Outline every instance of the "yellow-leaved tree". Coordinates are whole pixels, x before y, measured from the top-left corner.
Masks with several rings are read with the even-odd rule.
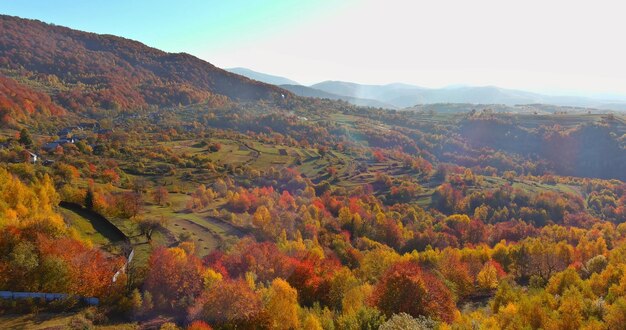
[[[293,288],[283,279],[278,278],[273,280],[268,292],[265,307],[270,323],[270,328],[275,329],[295,329],[299,328],[300,324],[298,317],[298,313],[297,290]]]
[[[4,227],[9,225],[21,228],[32,226],[36,226],[48,233],[57,235],[65,231],[65,227],[61,216],[54,211],[54,207],[58,205],[60,198],[54,187],[53,183],[49,176],[45,175],[41,180],[35,182],[30,186],[24,183],[18,178],[10,173],[5,169],[0,169],[0,227]]]
[[[492,290],[498,288],[498,278],[497,269],[490,263],[486,263],[477,276],[477,282],[480,289],[487,290]]]

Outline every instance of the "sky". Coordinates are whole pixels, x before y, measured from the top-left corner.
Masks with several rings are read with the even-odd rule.
[[[245,67],[257,71],[286,77],[307,85],[327,80],[339,80],[370,84],[401,82],[427,87],[441,87],[460,84],[478,86],[492,85],[553,94],[604,96],[626,95],[626,45],[623,34],[626,29],[626,20],[622,18],[626,5],[619,1],[537,0],[511,1],[505,0],[246,0],[200,1],[180,0],[175,1],[99,0],[89,1],[69,0],[1,0],[0,13],[36,19],[85,31],[123,36],[169,52],[187,52],[222,68]]]

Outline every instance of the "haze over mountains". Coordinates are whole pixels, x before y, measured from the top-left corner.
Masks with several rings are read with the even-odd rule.
[[[262,82],[279,86],[299,96],[319,98],[324,98],[334,100],[341,100],[360,106],[366,106],[388,108],[397,108],[394,105],[376,100],[343,95],[339,95],[335,93],[302,85],[295,81],[282,77],[258,72],[245,68],[228,68],[224,70],[237,74]]]
[[[151,107],[164,107],[202,103],[219,106],[231,101],[278,100],[296,95],[346,101],[356,105],[395,109],[402,109],[421,104],[458,103],[515,105],[537,103],[616,110],[626,110],[626,101],[619,103],[593,98],[552,96],[495,87],[475,87],[461,86],[433,89],[404,84],[365,85],[348,82],[326,81],[310,86],[301,85],[291,79],[265,74],[242,68],[224,70],[191,55],[182,53],[168,53],[145,45],[139,42],[115,36],[94,34],[32,20],[0,15],[0,89],[0,124],[24,120],[33,115],[54,115],[69,112],[97,111],[97,109],[111,109],[129,111]]]
[[[237,67],[239,68],[230,68],[225,70],[239,75],[248,77],[248,78],[263,82],[274,85],[301,85],[297,82],[283,77],[257,72],[246,68]]]
[[[441,88],[427,88],[401,83],[395,83],[384,85],[367,85],[350,82],[338,81],[325,81],[309,86],[279,83],[292,80],[286,78],[259,73],[248,69],[226,69],[253,79],[272,84],[277,84],[299,96],[339,99],[358,105],[393,108],[406,108],[421,104],[452,103],[495,104],[513,105],[524,104],[548,104],[561,106],[584,107],[611,110],[626,110],[626,100],[607,99],[573,96],[547,95],[519,90],[501,88],[494,86],[468,86],[458,85]]]
[[[280,87],[285,89],[299,96],[307,97],[324,98],[335,100],[342,100],[358,106],[365,106],[385,108],[395,109],[397,106],[377,100],[336,94],[336,93],[326,91],[319,89],[314,88],[301,85],[280,85]]]

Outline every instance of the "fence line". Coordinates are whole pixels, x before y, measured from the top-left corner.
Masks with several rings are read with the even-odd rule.
[[[119,275],[126,272],[128,266],[133,259],[135,250],[133,248],[127,258],[127,260],[124,264],[114,275],[112,279],[113,284],[114,283],[116,282]]]

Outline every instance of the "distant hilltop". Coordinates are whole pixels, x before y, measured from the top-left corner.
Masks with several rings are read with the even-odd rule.
[[[262,82],[278,85],[300,96],[339,99],[347,101],[356,105],[399,109],[426,104],[453,103],[476,104],[496,104],[510,106],[526,104],[542,104],[559,106],[592,108],[622,111],[626,110],[626,98],[622,100],[593,98],[574,96],[556,96],[490,86],[477,86],[456,85],[440,88],[428,88],[400,83],[395,83],[383,85],[367,85],[342,81],[325,81],[309,86],[300,85],[287,78],[266,74],[243,68],[230,69],[237,73]]]

